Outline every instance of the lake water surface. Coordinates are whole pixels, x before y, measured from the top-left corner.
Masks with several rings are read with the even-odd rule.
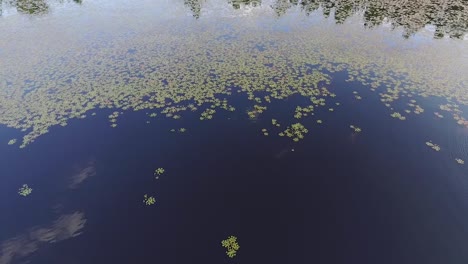
[[[468,5],[467,1],[294,0],[180,0],[136,1],[0,0],[0,264],[21,263],[299,263],[460,264],[468,262]],[[234,235],[240,247],[231,259],[220,242]]]

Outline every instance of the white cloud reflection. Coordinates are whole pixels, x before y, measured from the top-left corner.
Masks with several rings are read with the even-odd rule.
[[[72,176],[70,181],[69,188],[74,189],[78,188],[80,184],[86,180],[87,178],[92,177],[96,175],[95,162],[95,160],[92,160],[87,163],[85,167],[81,169],[77,173]]]
[[[26,257],[39,249],[43,244],[60,242],[67,239],[75,237],[81,234],[86,222],[85,216],[83,212],[78,212],[78,211],[71,214],[66,214],[61,216],[57,219],[47,226],[42,226],[34,227],[29,231],[12,238],[6,240],[0,243],[0,264],[9,264]]]

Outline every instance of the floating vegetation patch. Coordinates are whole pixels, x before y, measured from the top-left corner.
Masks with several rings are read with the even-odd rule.
[[[440,105],[440,109],[444,111],[446,111],[452,114],[454,120],[456,120],[458,124],[464,126],[468,127],[468,120],[467,120],[461,115],[463,114],[461,110],[459,109],[460,107],[460,105],[453,103],[448,103],[444,105]]]
[[[358,93],[357,91],[353,91],[353,92],[355,99],[359,100],[363,99],[362,98]]]
[[[437,116],[439,118],[444,118],[444,116],[438,112],[434,112],[435,116]]]
[[[280,127],[280,123],[275,119],[272,119],[272,125],[277,126],[275,127]]]
[[[154,171],[154,175],[162,175],[165,171],[165,169],[163,168],[158,168]]]
[[[153,196],[149,196],[146,194],[145,193],[143,201],[145,205],[149,206],[155,204],[156,201],[154,197]]]
[[[279,136],[285,136],[293,139],[293,141],[297,142],[305,137],[303,135],[308,133],[308,129],[307,129],[300,123],[296,123],[289,126],[284,131],[279,133]]]
[[[323,122],[323,121],[319,119],[320,120],[315,121],[319,124],[322,124]]]
[[[440,146],[436,144],[431,141],[427,141],[429,142],[426,142],[426,145],[430,147],[434,150],[436,151],[440,151],[441,149],[441,147]]]
[[[213,116],[216,112],[216,110],[208,108],[209,109],[207,109],[201,113],[200,120],[209,120],[213,118]]]
[[[181,119],[184,111],[197,111],[202,108],[200,120],[212,119],[217,110],[236,111],[230,96],[235,92],[246,97],[255,104],[254,109],[248,112],[250,118],[255,118],[267,109],[265,105],[275,100],[283,100],[295,95],[310,99],[314,107],[325,106],[328,99],[336,97],[335,93],[330,92],[331,73],[342,72],[348,75],[348,81],[357,82],[379,92],[380,99],[387,107],[392,108],[392,104],[404,97],[418,96],[422,97],[435,96],[444,98],[440,111],[448,111],[459,125],[468,127],[468,122],[460,109],[468,104],[466,65],[455,50],[445,49],[444,42],[435,47],[421,45],[416,51],[409,43],[401,41],[392,49],[372,32],[362,33],[345,24],[332,30],[326,25],[317,26],[312,23],[290,23],[288,32],[278,30],[276,26],[257,27],[245,21],[222,16],[216,24],[209,19],[182,26],[177,19],[164,27],[149,27],[146,31],[130,22],[124,32],[135,31],[131,41],[126,37],[121,37],[124,30],[114,26],[115,33],[103,42],[101,38],[90,37],[83,41],[79,38],[82,34],[71,34],[70,39],[63,40],[61,36],[48,38],[38,43],[25,43],[21,38],[23,32],[6,31],[0,41],[2,52],[0,62],[0,124],[15,128],[24,133],[20,147],[24,147],[48,132],[51,127],[67,124],[70,119],[86,118],[86,114],[101,109],[116,111],[109,117],[111,127],[117,127],[117,120],[124,111],[148,111],[150,117],[156,116],[155,110],[168,118]],[[86,33],[93,37],[104,30],[100,25]],[[420,101],[411,111],[417,114],[424,112]],[[294,113],[299,118],[313,113],[302,111]],[[310,4],[304,1],[288,2],[287,6],[299,3]],[[222,25],[231,25],[228,34]],[[58,29],[58,25],[50,24],[50,30]],[[21,48],[15,47],[15,43],[23,43]],[[129,55],[129,49],[139,51]],[[389,41],[400,41],[392,38],[389,33]]]
[[[350,125],[350,127],[354,132],[359,133],[363,130],[362,129],[354,125]]]
[[[266,106],[254,105],[254,109],[250,111],[247,112],[248,115],[250,119],[257,119],[259,115],[260,114],[264,112],[267,108]]]
[[[263,128],[262,131],[262,132],[264,136],[268,136],[269,134],[267,130],[268,129]]]
[[[420,114],[424,112],[424,110],[420,105],[416,104],[416,100],[412,99],[412,101],[411,99],[409,104],[408,102],[408,107],[409,105],[412,109],[413,107],[413,112],[416,114]],[[411,113],[411,111],[407,110],[406,111],[407,113]]]
[[[27,184],[23,184],[22,187],[19,188],[18,193],[19,195],[23,196],[27,196],[31,194],[32,192],[32,188],[30,188]]]
[[[184,133],[188,130],[185,128],[181,128],[177,129],[173,128],[174,129],[170,129],[170,132],[174,132],[172,133],[176,132],[180,133]]]
[[[110,124],[111,122],[110,126],[113,128],[117,127],[117,119],[120,113],[118,111],[114,111],[111,115],[108,116],[109,120]]]
[[[396,118],[400,120],[406,120],[406,117],[401,115],[400,113],[396,112],[395,112],[391,114],[391,117]]]
[[[460,159],[461,158],[457,158],[455,159],[458,164],[462,164],[463,165],[465,163],[464,160]]]
[[[314,115],[313,110],[314,112],[314,105],[310,105],[306,107],[302,107],[298,106],[296,107],[294,117],[297,119],[299,119],[303,117],[307,117],[309,115]]]
[[[8,145],[12,145],[16,143],[17,141],[17,139],[12,139],[8,141]]]
[[[230,236],[226,239],[221,241],[221,245],[225,248],[226,248],[226,253],[228,257],[233,258],[237,255],[237,251],[241,248],[240,247],[237,241],[237,237],[233,236]]]

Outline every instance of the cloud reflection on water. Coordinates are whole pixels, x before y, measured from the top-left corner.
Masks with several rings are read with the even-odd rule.
[[[24,233],[4,241],[0,243],[0,264],[7,264],[12,263],[17,260],[22,259],[30,255],[40,249],[41,246],[47,243],[54,243],[75,237],[81,234],[86,222],[85,213],[77,211],[70,214],[64,214],[54,221],[49,225],[35,227]]]

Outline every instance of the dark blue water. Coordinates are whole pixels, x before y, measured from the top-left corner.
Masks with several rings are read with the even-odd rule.
[[[466,137],[468,132],[447,119],[435,120],[427,105],[426,113],[403,122],[389,117],[389,110],[380,103],[378,94],[343,81],[343,76],[336,75],[329,89],[339,95],[329,103],[340,102],[340,106],[331,105],[317,110],[314,117],[306,117],[299,121],[310,130],[303,141],[294,144],[289,138],[279,138],[271,124],[272,117],[278,119],[283,127],[294,121],[291,114],[297,105],[307,105],[302,97],[293,97],[283,101],[274,101],[256,121],[249,120],[245,111],[253,104],[240,95],[232,96],[238,111],[232,113],[218,110],[213,120],[199,121],[199,113],[182,113],[183,119],[150,118],[143,112],[126,112],[118,118],[118,128],[110,128],[107,116],[113,111],[98,111],[97,116],[71,121],[67,127],[56,127],[23,150],[9,146],[0,147],[0,241],[3,263],[155,263],[424,263],[466,263],[468,259],[468,209],[467,199],[468,174],[466,168],[455,163],[451,155],[460,155],[456,146],[436,153],[423,143],[429,140],[443,144],[458,136]],[[237,236],[241,247],[235,260],[228,259],[220,242],[230,235]],[[85,221],[73,237],[69,237],[77,221],[58,224],[60,216],[81,213]],[[95,174],[74,185],[72,177],[87,168]],[[44,236],[30,235],[45,227],[60,240],[54,243]],[[25,182],[34,189],[29,197],[18,196],[17,190]],[[13,130],[2,127],[0,141],[6,141],[16,135]],[[143,194],[155,195],[156,205],[144,206]],[[157,180],[153,177],[153,170],[161,166],[167,171]],[[351,123],[363,128],[363,132],[355,134],[348,128]],[[358,90],[365,103],[353,99],[352,90]],[[172,133],[170,128],[188,128],[186,133]],[[6,241],[16,241],[15,247],[6,247]],[[261,128],[268,128],[270,136],[264,137]],[[444,122],[442,130],[434,126],[434,122]],[[10,262],[5,261],[5,253],[11,254]],[[316,124],[315,119],[323,119],[323,124]],[[336,108],[330,113],[328,107]]]

